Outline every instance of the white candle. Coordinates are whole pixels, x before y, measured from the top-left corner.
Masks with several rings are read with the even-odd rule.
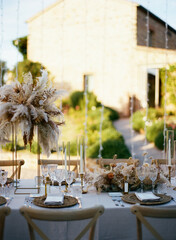
[[[82,175],[83,171],[83,163],[82,150],[82,145],[80,145],[80,172]]]
[[[171,166],[171,140],[169,138],[168,145],[168,165]]]
[[[67,171],[67,152],[65,147],[65,171]]]

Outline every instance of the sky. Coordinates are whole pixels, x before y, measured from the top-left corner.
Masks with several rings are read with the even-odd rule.
[[[58,0],[0,0],[0,59],[6,61],[8,68],[12,69],[15,65],[17,61],[22,61],[22,56],[17,51],[15,47],[13,46],[12,41],[18,37],[22,37],[27,35],[28,33],[27,25],[26,20],[27,20],[43,9],[57,1]],[[176,0],[131,0],[132,2],[136,2],[148,9],[153,13],[165,21],[171,26],[176,29]]]

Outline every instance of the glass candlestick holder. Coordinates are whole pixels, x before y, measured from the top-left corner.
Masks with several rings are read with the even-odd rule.
[[[166,156],[167,164],[168,166],[172,166],[173,162],[174,154],[174,130],[167,130],[166,133]]]

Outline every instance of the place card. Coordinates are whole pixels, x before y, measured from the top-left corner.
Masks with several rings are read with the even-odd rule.
[[[110,192],[107,194],[111,197],[121,197],[122,195],[122,193],[120,192]]]
[[[29,197],[34,198],[43,196],[45,194],[39,193],[41,194],[36,193],[38,194],[30,194]]]

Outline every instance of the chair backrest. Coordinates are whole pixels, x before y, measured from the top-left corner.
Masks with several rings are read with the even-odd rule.
[[[21,166],[24,165],[25,161],[22,159],[19,160],[0,160],[0,167],[8,167],[13,166],[15,167],[14,171],[10,177],[10,178],[14,178],[17,173],[17,178],[20,179],[21,171]]]
[[[161,165],[166,165],[167,163],[167,159],[153,159],[152,162],[152,164],[154,164],[158,167]]]
[[[50,240],[32,220],[55,221],[71,221],[89,219],[91,220],[89,222],[78,235],[75,239],[75,240],[79,240],[86,234],[88,230],[90,230],[89,235],[89,240],[93,240],[94,238],[94,234],[96,222],[100,215],[102,215],[104,211],[104,207],[100,205],[101,206],[96,206],[91,208],[83,209],[79,209],[60,211],[52,211],[35,209],[23,207],[19,209],[21,213],[26,219],[28,224],[29,229],[30,237],[31,240],[35,240],[34,230],[38,233],[43,240]]]
[[[113,159],[106,159],[100,158],[99,160],[99,164],[102,169],[103,167],[108,165],[110,166],[111,164],[124,163],[128,163],[126,164],[131,165],[138,166],[139,164],[139,160],[137,159],[130,159],[132,158],[128,159],[118,159],[117,160],[116,155],[114,155]]]
[[[63,160],[59,160],[47,159],[39,159],[38,162],[39,165],[55,164],[62,166],[63,164]],[[77,178],[78,174],[78,171],[79,161],[77,160],[70,160],[70,166],[73,167],[72,171],[74,171],[76,175]]]
[[[3,239],[4,227],[5,221],[5,217],[10,214],[10,208],[8,207],[3,207],[1,208],[0,209],[0,239],[2,240]]]
[[[152,233],[155,238],[159,240],[163,240],[163,239],[160,235],[153,227],[144,217],[155,218],[176,218],[176,209],[172,208],[163,208],[145,207],[140,206],[134,205],[136,206],[131,207],[131,212],[136,215],[137,225],[137,238],[138,240],[142,240],[142,227],[141,223],[143,223],[148,230]]]

